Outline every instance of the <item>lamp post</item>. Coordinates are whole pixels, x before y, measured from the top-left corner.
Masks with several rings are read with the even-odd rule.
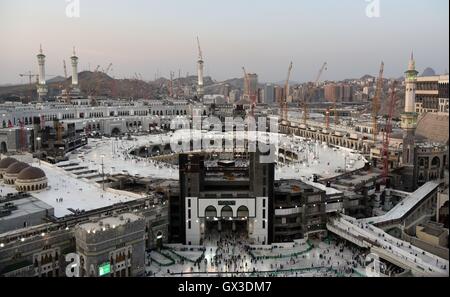
[[[102,161],[101,163],[102,169],[102,190],[105,191],[105,187],[104,184],[105,186],[104,171],[104,156],[102,153],[101,157]]]
[[[41,137],[38,137],[36,138],[37,142],[38,157],[39,167],[41,164],[41,152],[40,147]]]

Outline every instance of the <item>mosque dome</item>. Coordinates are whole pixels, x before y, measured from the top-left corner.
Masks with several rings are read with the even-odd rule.
[[[16,162],[14,163],[13,163],[6,169],[5,174],[18,174],[24,169],[28,167],[30,167],[31,166],[23,162]]]
[[[17,191],[26,192],[38,191],[46,189],[48,185],[48,181],[45,173],[42,169],[35,167],[30,166],[22,170],[17,177],[15,181],[15,186]]]
[[[0,170],[4,169],[5,170],[12,164],[17,162],[17,160],[13,158],[9,157],[5,158],[0,160]]]
[[[39,179],[47,177],[46,176],[45,172],[41,169],[36,167],[27,167],[20,172],[17,178],[19,180],[34,180]]]

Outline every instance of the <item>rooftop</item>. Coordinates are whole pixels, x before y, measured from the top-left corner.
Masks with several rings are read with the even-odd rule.
[[[79,225],[80,228],[88,232],[88,233],[93,232],[104,231],[108,229],[113,229],[119,226],[121,226],[131,222],[134,222],[142,219],[141,217],[132,213],[125,213],[118,216],[110,217],[103,218],[95,222],[91,222]]]

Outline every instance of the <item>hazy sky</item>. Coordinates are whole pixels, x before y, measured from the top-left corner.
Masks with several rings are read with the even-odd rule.
[[[367,0],[143,0],[80,0],[80,18],[70,18],[66,16],[66,7],[70,0],[0,0],[0,83],[28,82],[17,75],[29,70],[37,72],[36,56],[41,42],[47,57],[47,75],[63,75],[63,59],[69,60],[74,45],[80,58],[80,71],[100,65],[105,68],[112,61],[115,78],[133,77],[135,72],[140,73],[146,79],[153,79],[157,68],[166,78],[170,71],[195,74],[197,56],[196,35],[200,37],[205,60],[206,74],[218,80],[242,76],[242,65],[249,71],[258,73],[261,81],[285,81],[289,61],[294,61],[292,79],[298,81],[312,81],[325,60],[329,63],[328,71],[323,75],[323,79],[341,79],[377,73],[381,60],[385,61],[386,76],[401,76],[407,65],[409,54],[413,48],[419,71],[428,66],[441,73],[449,69],[449,0],[380,0],[380,18],[369,18],[366,14]]]

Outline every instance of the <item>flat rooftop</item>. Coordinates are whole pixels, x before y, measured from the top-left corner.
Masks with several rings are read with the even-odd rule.
[[[108,229],[113,228],[124,225],[130,222],[134,222],[138,220],[142,219],[141,217],[132,213],[124,213],[117,216],[112,217],[108,217],[102,218],[95,222],[84,223],[79,225],[79,227],[87,232],[91,232],[95,231],[96,232]]]
[[[23,217],[31,214],[38,213],[44,211],[48,211],[51,215],[53,212],[53,207],[50,205],[34,197],[28,197],[6,202],[0,203],[0,209],[4,208],[5,204],[12,203],[18,209],[12,209],[10,214],[4,217],[0,217],[0,225],[4,221],[13,218]]]

